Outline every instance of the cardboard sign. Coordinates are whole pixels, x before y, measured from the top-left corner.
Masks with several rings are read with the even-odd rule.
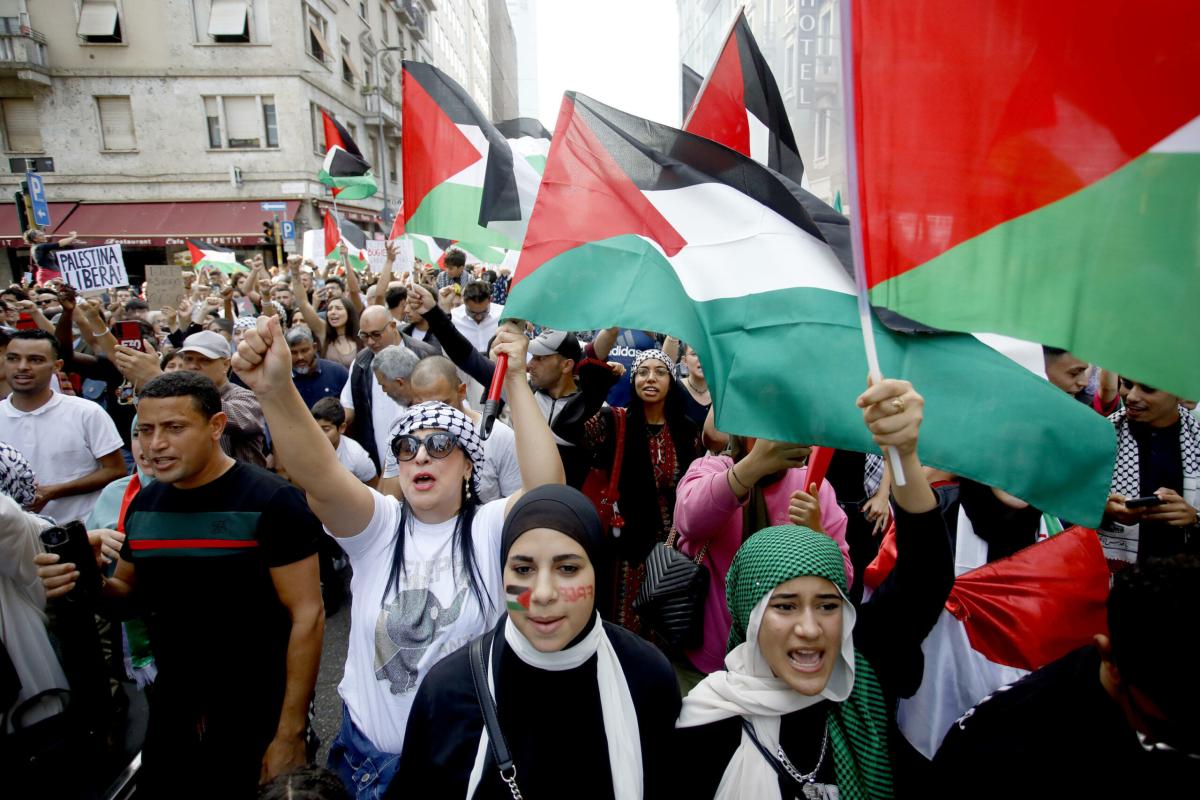
[[[381,273],[386,259],[386,241],[371,239],[366,241],[366,257],[367,263],[371,272],[377,274]]]
[[[96,247],[73,249],[62,249],[57,252],[59,268],[67,284],[84,294],[99,293],[107,289],[125,286],[129,283],[120,245],[106,245]]]
[[[147,265],[146,271],[145,298],[150,308],[156,310],[165,307],[176,308],[186,293],[181,268],[175,265]]]
[[[324,241],[324,233],[322,229],[304,231],[302,238],[302,249],[301,251],[303,258],[312,260],[316,264],[318,268],[324,267],[326,263],[326,259]]]
[[[393,269],[396,274],[404,272],[412,273],[414,269],[414,259],[415,259],[412,240],[407,238],[403,238],[392,241],[397,250],[397,263]]]

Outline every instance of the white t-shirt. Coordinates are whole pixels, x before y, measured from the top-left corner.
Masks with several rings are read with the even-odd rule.
[[[482,322],[477,322],[469,316],[467,307],[463,305],[453,309],[451,313],[451,321],[461,334],[470,341],[477,351],[487,354],[488,341],[495,335],[504,309],[503,305],[491,303],[487,315]]]
[[[505,602],[499,553],[506,501],[498,501],[478,507],[472,528],[472,539],[484,597],[492,599],[492,608],[481,608],[471,588],[452,535],[456,519],[429,526],[411,517],[412,530],[405,542],[405,568],[399,593],[390,593],[385,604],[380,603],[388,582],[402,503],[372,490],[376,509],[367,528],[354,537],[337,539],[353,566],[351,626],[345,672],[338,689],[354,722],[379,750],[395,754],[401,753],[409,711],[421,681],[435,663],[493,627],[505,610]]]
[[[90,400],[61,394],[53,394],[48,402],[31,412],[22,412],[13,406],[11,396],[0,402],[0,438],[22,453],[34,471],[39,485],[57,484],[75,480],[99,470],[99,459],[121,449],[122,441],[114,423],[101,407]],[[49,501],[40,513],[61,523],[87,519],[100,494],[100,489],[93,492]]]
[[[491,435],[484,443],[485,459],[477,477],[476,484],[481,502],[485,503],[510,496],[522,487],[522,481],[516,452],[515,433],[512,428],[496,419]],[[398,461],[389,448],[386,455],[383,476],[390,479],[399,475]],[[482,419],[475,422],[477,432],[481,430]]]
[[[389,397],[372,374],[370,378],[371,392],[371,408],[373,431],[376,447],[381,463],[385,463],[389,449],[392,425],[405,408]],[[353,410],[352,378],[347,380],[342,389],[339,400],[342,406]],[[385,470],[384,477],[389,477]]]
[[[350,471],[356,478],[365,483],[370,481],[376,477],[377,471],[365,449],[356,441],[345,435],[341,435],[336,452],[340,463]]]

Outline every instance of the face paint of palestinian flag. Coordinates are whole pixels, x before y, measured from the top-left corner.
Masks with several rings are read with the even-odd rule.
[[[804,168],[777,83],[751,32],[744,13],[740,10],[712,69],[700,88],[683,127],[688,132],[719,142],[783,174],[797,183],[802,182]]]
[[[1200,397],[1200,373],[1189,349],[1199,340],[1200,240],[1195,231],[1200,208],[1200,41],[1195,0],[1162,0],[1131,39],[1111,22],[1128,8],[1114,1],[1045,3],[1023,0],[1000,4],[931,0],[918,15],[896,4],[855,2],[852,28],[859,195],[855,212],[862,220],[871,300],[916,320],[946,329],[994,331],[1068,349],[1080,358],[1186,397]]]
[[[239,263],[233,250],[193,239],[186,240],[192,260],[193,267],[197,269],[208,268],[215,268],[227,274],[231,274],[237,271],[247,271],[246,267]]]
[[[507,608],[509,611],[520,612],[528,612],[530,605],[531,589],[522,586],[506,585]]]
[[[369,165],[347,130],[337,121],[322,110],[324,133],[327,147],[326,156],[318,176],[320,182],[331,187],[334,196],[344,200],[364,199],[373,196],[378,189]]]
[[[805,204],[833,219],[838,216],[787,179],[732,150],[702,138],[623,113],[578,94],[566,95],[505,314],[566,331],[617,325],[666,332],[696,345],[714,395],[720,429],[739,434],[869,452],[877,451],[855,404],[867,372],[854,286]],[[970,336],[904,336],[875,325],[885,375],[911,380],[933,410],[921,432],[921,454],[924,462],[1004,489],[1040,508],[1074,520],[1098,522],[1107,497],[1116,444],[1106,420]]]
[[[484,115],[467,92],[445,74],[428,64],[403,61],[403,123],[402,160],[405,231],[453,239],[501,249],[519,249],[541,178],[532,164],[514,152],[514,147]]]
[[[331,210],[326,210],[324,222],[325,252],[327,258],[341,259],[340,246],[346,244],[350,264],[355,270],[360,272],[367,267],[366,242],[366,234],[353,223],[334,214]]]

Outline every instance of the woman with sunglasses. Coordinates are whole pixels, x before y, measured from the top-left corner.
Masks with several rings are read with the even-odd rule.
[[[341,464],[292,384],[290,354],[277,320],[261,318],[256,329],[244,333],[233,367],[258,396],[275,442],[277,456],[295,483],[307,493],[309,505],[346,552],[354,569],[350,641],[344,677],[338,689],[345,703],[343,725],[330,751],[330,764],[356,798],[381,797],[395,773],[411,704],[429,669],[442,658],[491,628],[504,610],[504,589],[497,556],[505,516],[521,494],[479,505],[473,477],[484,453],[473,423],[460,411],[438,402],[410,407],[401,417],[390,445],[398,460],[402,501],[376,492],[355,479]],[[555,443],[520,369],[508,372],[504,387],[511,408],[524,489],[564,481]],[[516,364],[524,363],[528,339],[509,322],[496,335],[496,349]]]

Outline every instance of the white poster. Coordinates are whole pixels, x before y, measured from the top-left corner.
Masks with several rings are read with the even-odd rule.
[[[319,268],[323,268],[326,263],[323,229],[314,229],[303,232],[302,249],[302,255],[304,259],[311,260]]]
[[[386,242],[381,240],[370,239],[366,241],[366,260],[370,270],[373,273],[378,274],[382,271],[386,258]]]
[[[84,293],[98,293],[107,289],[128,285],[128,278],[120,245],[113,244],[87,248],[73,249],[60,249],[57,253],[59,268],[67,284]]]

